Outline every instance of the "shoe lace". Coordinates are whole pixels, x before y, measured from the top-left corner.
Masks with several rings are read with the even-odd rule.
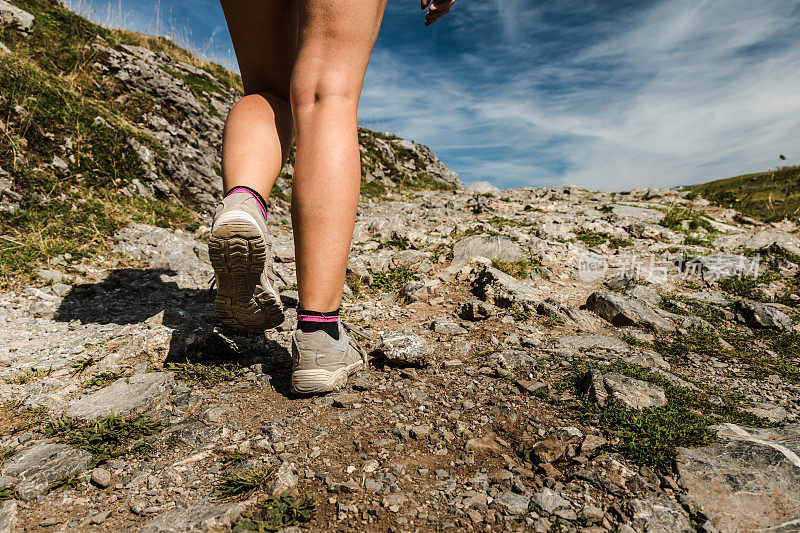
[[[209,281],[209,286],[207,290],[207,294],[208,298],[210,301],[214,301],[216,294],[216,277],[214,276],[213,275]]]

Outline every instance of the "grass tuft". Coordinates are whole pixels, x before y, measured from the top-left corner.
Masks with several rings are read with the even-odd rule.
[[[184,380],[189,386],[200,385],[206,387],[210,387],[220,383],[234,380],[243,373],[243,369],[238,365],[231,363],[207,364],[196,362],[191,362],[187,359],[184,363],[166,363],[161,370],[174,372],[177,379]]]
[[[222,499],[230,501],[235,500],[243,500],[248,498],[260,490],[266,489],[275,474],[277,467],[273,465],[254,470],[239,472],[228,472],[221,474],[216,484],[216,489]]]
[[[4,379],[5,383],[10,384],[17,384],[19,385],[26,384],[36,379],[46,376],[48,376],[52,373],[53,369],[51,368],[47,370],[29,370],[20,374]]]
[[[85,388],[99,388],[104,386],[119,379],[123,375],[119,372],[105,371],[94,375],[90,378],[89,378],[85,384]]]
[[[147,438],[159,432],[164,424],[145,415],[136,415],[126,418],[110,415],[97,421],[85,423],[65,417],[55,418],[46,423],[43,429],[44,436],[53,437],[60,441],[80,448],[92,454],[91,468],[112,459],[128,455],[145,455],[153,451],[153,444]]]
[[[526,258],[511,262],[497,261],[492,261],[492,266],[497,269],[517,279],[526,279],[532,272],[536,272],[546,278],[545,270],[540,259]]]

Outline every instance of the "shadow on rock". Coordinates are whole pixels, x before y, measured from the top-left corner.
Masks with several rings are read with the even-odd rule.
[[[244,332],[222,326],[217,320],[208,291],[204,289],[183,288],[169,279],[176,274],[168,269],[115,269],[101,282],[76,285],[62,301],[53,318],[57,321],[140,326],[131,330],[123,345],[106,356],[100,364],[102,370],[115,370],[119,367],[146,360],[157,366],[187,363],[201,363],[205,365],[234,365],[242,367],[260,366],[263,373],[269,375],[271,384],[279,394],[290,396],[290,374],[291,358],[288,350],[277,342],[266,338],[262,333]]]
[[[166,269],[120,269],[112,271],[102,282],[76,285],[68,295],[64,297],[55,315],[55,320],[68,322],[76,319],[84,323],[115,324],[125,325],[143,322],[161,311],[181,312],[197,318],[211,322],[215,321],[213,305],[208,296],[208,291],[201,289],[179,288],[177,284],[168,278],[175,273]],[[163,325],[172,326],[169,322]]]

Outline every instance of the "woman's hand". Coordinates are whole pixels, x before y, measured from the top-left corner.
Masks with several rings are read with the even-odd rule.
[[[421,9],[424,10],[429,8],[425,18],[425,26],[428,26],[432,24],[441,17],[448,13],[455,0],[421,0]]]

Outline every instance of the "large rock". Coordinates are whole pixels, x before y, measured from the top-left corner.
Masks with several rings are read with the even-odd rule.
[[[165,269],[180,273],[195,274],[203,275],[208,280],[213,273],[209,262],[207,245],[186,234],[179,234],[167,229],[136,223],[122,229],[115,234],[116,250],[135,259],[145,261],[152,268]]]
[[[411,365],[422,366],[428,364],[430,355],[434,352],[434,348],[423,338],[414,334],[402,332],[386,332],[381,337],[381,349],[388,361],[391,363],[399,365]]]
[[[46,492],[51,485],[68,475],[84,471],[91,458],[91,454],[85,451],[64,444],[42,443],[33,446],[15,455],[5,463],[2,469],[2,475],[17,479],[16,488],[22,498],[28,500],[39,494]]]
[[[641,300],[623,295],[606,291],[596,291],[589,296],[586,303],[586,307],[614,325],[619,326],[641,326],[659,332],[673,331],[674,327],[670,321],[660,316],[649,306]]]
[[[9,3],[4,0],[0,0],[0,22],[3,26],[7,25],[24,34],[30,34],[33,28],[34,20],[34,16],[27,12]]]
[[[611,400],[615,401],[627,409],[638,410],[666,405],[667,401],[663,387],[613,372],[603,374],[597,370],[591,370],[587,375],[584,385],[589,397],[601,405],[605,405]]]
[[[665,494],[648,494],[645,498],[631,500],[624,505],[624,510],[631,518],[631,525],[635,530],[650,533],[681,533],[694,531],[686,512]]]
[[[526,257],[525,253],[512,241],[506,237],[489,235],[474,235],[460,240],[455,243],[453,250],[453,259],[451,265],[456,268],[460,268],[467,264],[473,259],[479,257],[484,257],[494,261],[507,262],[512,262],[520,260]]]
[[[800,238],[790,233],[774,229],[762,229],[752,233],[744,233],[732,235],[725,235],[717,239],[714,244],[719,247],[730,249],[741,247],[747,249],[762,249],[776,243],[782,248],[796,254],[800,254]]]
[[[557,492],[549,488],[544,487],[540,492],[533,495],[531,499],[532,503],[537,507],[546,513],[551,514],[562,509],[569,509],[571,506],[569,501],[565,499]]]
[[[521,307],[534,309],[538,306],[538,301],[529,285],[493,267],[482,266],[473,273],[471,284],[473,292],[483,300],[489,301],[502,308]]]
[[[654,223],[659,221],[664,217],[664,213],[658,210],[626,205],[615,204],[611,208],[611,213],[618,219],[634,219],[637,221]]]
[[[792,320],[790,316],[782,311],[772,306],[756,302],[740,300],[734,303],[733,310],[737,314],[737,319],[746,324],[752,328],[764,328],[787,329],[792,327]]]
[[[138,533],[200,533],[230,531],[232,525],[247,507],[244,503],[225,503],[204,502],[185,507],[176,507],[159,515],[148,522],[140,529]]]
[[[175,385],[174,375],[170,372],[152,372],[154,373],[137,374],[128,378],[121,378],[110,385],[93,393],[83,397],[72,404],[67,410],[66,415],[84,420],[95,420],[113,414],[120,416],[127,416],[144,409],[150,408],[166,400]]]
[[[530,499],[522,495],[510,491],[506,491],[497,496],[492,503],[492,506],[507,514],[514,515],[521,515],[527,513],[528,511]]]
[[[578,330],[589,331],[595,331],[599,329],[599,320],[588,312],[563,304],[552,298],[548,298],[538,304],[536,312],[540,315],[559,319],[565,323],[563,324],[575,326]]]
[[[722,279],[733,276],[757,276],[760,263],[743,255],[718,253],[702,256],[697,256],[685,261],[679,262],[679,269],[689,275],[691,275],[709,281],[713,281]]]
[[[535,366],[536,358],[529,352],[521,350],[504,350],[492,353],[487,358],[486,364],[491,367],[512,371],[518,368],[531,368]]]
[[[788,521],[800,519],[800,497],[797,492],[800,485],[800,424],[791,424],[780,428],[752,429],[730,424],[724,424],[715,428],[718,434],[718,441],[708,447],[679,449],[677,465],[681,480],[689,495],[702,509],[719,531],[755,531],[775,527],[769,531],[798,531],[798,527],[778,528]]]
[[[14,533],[17,531],[18,519],[18,505],[16,500],[7,500],[3,502],[1,507],[0,505],[0,533]]]

